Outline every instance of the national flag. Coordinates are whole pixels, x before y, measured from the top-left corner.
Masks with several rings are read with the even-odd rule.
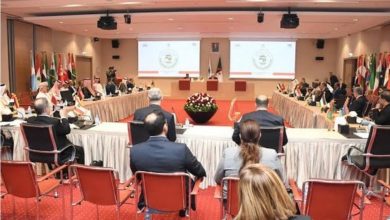
[[[379,91],[380,81],[380,77],[382,74],[383,70],[382,66],[383,64],[382,60],[383,62],[383,55],[384,54],[380,53],[378,58],[376,72],[375,80],[374,84],[373,93],[374,95],[378,95]]]
[[[216,73],[222,73],[222,66],[221,57],[219,57],[218,65],[217,66]]]
[[[386,57],[386,67],[385,76],[384,85],[382,85],[388,89],[390,89],[390,53],[388,53]]]
[[[37,85],[39,85],[41,81],[41,64],[39,54],[36,54],[35,57],[35,69],[36,81]]]
[[[37,90],[38,86],[36,80],[35,68],[34,63],[35,65],[34,60],[34,56],[32,50],[30,54],[31,60],[31,73],[30,77],[31,83],[31,90],[33,91]]]
[[[58,54],[58,58],[57,71],[57,76],[58,80],[62,81],[63,83],[65,80],[63,65],[63,59],[61,54]]]
[[[71,55],[72,54],[68,53],[67,67],[67,71],[68,79],[72,79],[72,70],[71,59]]]
[[[365,80],[367,72],[368,72],[367,69],[364,64],[365,63],[364,60],[365,60],[364,55],[360,55],[362,56],[359,56],[357,66],[358,66],[356,71],[355,78],[355,85],[358,85],[364,88]]]
[[[212,71],[211,60],[209,56],[208,72],[208,78],[213,74]]]
[[[369,83],[369,88],[370,90],[374,90],[374,88],[376,77],[376,56],[377,55],[373,54],[370,56],[369,69],[370,74]]]
[[[77,74],[76,70],[76,66],[73,53],[71,53],[71,63],[72,75],[71,79],[74,80],[76,80]]]
[[[48,67],[48,63],[47,56],[46,52],[43,52],[42,55],[43,60],[42,65],[41,80],[43,82],[48,81],[48,71],[49,71]]]
[[[49,87],[51,88],[57,80],[58,79],[57,76],[56,67],[57,63],[55,54],[53,52],[52,54],[51,65],[50,67],[48,81]]]
[[[68,81],[69,77],[68,76],[68,67],[67,56],[64,54],[62,57],[63,60],[62,61],[63,73],[62,71],[63,75],[63,82]]]

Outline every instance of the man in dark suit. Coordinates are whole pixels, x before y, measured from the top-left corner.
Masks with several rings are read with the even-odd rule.
[[[261,127],[265,127],[284,126],[284,121],[282,117],[271,113],[267,111],[268,109],[268,97],[264,95],[261,95],[256,98],[256,111],[248,113],[243,115],[239,123],[235,124],[232,138],[234,142],[240,145],[241,140],[240,137],[240,123],[249,119],[255,120]],[[269,133],[270,137],[266,137],[266,144],[262,143],[262,147],[270,148],[274,148],[273,143],[270,142],[278,137],[272,137],[277,134]],[[285,129],[284,127],[283,145],[287,144],[288,140]]]
[[[362,87],[355,87],[353,90],[353,92],[354,100],[351,101],[349,105],[348,104],[350,100],[349,96],[345,102],[345,106],[344,107],[347,114],[352,111],[354,111],[356,112],[358,117],[363,117],[364,111],[368,101],[366,97],[364,95],[364,91]]]
[[[159,88],[150,88],[152,89],[148,90],[148,95],[150,104],[148,107],[140,108],[142,109],[137,109],[134,114],[134,120],[139,121],[144,121],[147,115],[154,111],[162,111],[164,115],[168,125],[168,130],[167,137],[170,141],[174,142],[176,139],[176,130],[174,116],[170,113],[162,109],[160,105],[161,105],[162,96]]]
[[[189,172],[197,178],[201,178],[206,176],[205,170],[200,162],[196,158],[185,144],[175,143],[168,140],[166,136],[169,129],[164,115],[162,111],[153,111],[145,117],[144,124],[146,129],[151,137],[147,141],[133,146],[130,151],[130,166],[133,174],[138,171],[144,171],[164,173],[183,172]],[[141,195],[140,202],[138,205],[139,209],[143,209],[143,198]]]
[[[70,133],[70,128],[69,123],[66,117],[67,112],[63,108],[60,112],[61,119],[50,116],[51,112],[49,105],[48,100],[44,98],[39,98],[34,101],[34,105],[37,116],[35,117],[30,117],[27,122],[32,124],[53,125],[53,131],[56,136],[57,141],[57,145],[58,151],[65,147],[73,144],[67,139],[66,135]],[[76,152],[76,161],[80,164],[84,164],[84,151],[82,147],[75,146]],[[70,156],[72,152],[72,148],[69,148],[63,152],[59,156],[59,161],[63,161]]]
[[[373,116],[372,118],[377,125],[390,125],[390,91],[388,90],[386,90],[381,93],[380,98],[376,107],[376,108],[373,109]]]

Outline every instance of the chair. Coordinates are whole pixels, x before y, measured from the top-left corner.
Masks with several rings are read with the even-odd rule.
[[[378,182],[382,187],[382,196],[381,194],[382,198],[381,197],[382,201],[382,202],[380,210],[380,218],[378,219],[382,220],[383,219],[383,215],[384,205],[385,203],[390,204],[390,197],[386,197],[387,194],[388,196],[388,192],[390,189],[390,185],[381,180],[378,181]]]
[[[7,193],[4,195],[10,194],[14,196],[27,199],[30,198],[35,198],[36,204],[36,211],[37,219],[39,219],[40,212],[39,211],[39,202],[43,196],[48,196],[51,192],[55,191],[54,196],[55,197],[59,196],[55,190],[61,185],[62,180],[51,178],[55,174],[62,171],[66,168],[66,164],[55,169],[49,173],[42,177],[38,178],[34,172],[33,163],[29,162],[15,161],[1,161],[1,170],[2,180],[5,186]],[[63,218],[65,218],[64,188],[62,188],[62,200]],[[13,214],[15,220],[15,199],[13,196]],[[25,208],[26,214],[28,209],[26,199],[26,206]]]
[[[372,103],[371,102],[367,102],[363,110],[362,115],[364,117],[368,116],[370,111],[372,107]]]
[[[81,199],[74,203],[71,200],[71,212],[73,218],[73,206],[80,205],[82,201],[87,201],[96,205],[97,220],[99,217],[99,205],[107,206],[110,205],[116,205],[116,218],[119,219],[120,217],[120,208],[131,196],[134,190],[132,188],[128,188],[134,179],[130,179],[124,184],[120,186],[116,178],[115,172],[113,169],[80,165],[72,165],[71,168],[75,171],[77,179],[79,183],[81,194]]]
[[[235,91],[245,92],[246,91],[247,83],[248,82],[241,80],[237,80],[239,81],[235,81]]]
[[[196,196],[198,192],[200,183],[201,183],[202,179],[198,179],[195,183],[191,193],[190,189],[191,187],[191,179],[189,174],[180,172],[176,173],[159,173],[138,171],[135,173],[136,181],[136,204],[138,204],[140,190],[142,190],[146,209],[154,209],[163,212],[178,212],[182,210],[186,210],[187,216],[191,220],[190,212],[191,208],[191,195]],[[138,219],[138,211],[135,218]]]
[[[69,145],[62,148],[63,149],[58,150],[57,145],[57,140],[54,134],[55,132],[52,125],[30,124],[26,123],[21,125],[21,129],[26,145],[24,149],[27,153],[26,157],[32,162],[39,162],[43,163],[54,164],[58,166],[65,164],[73,163],[75,159],[75,149],[73,145]]]
[[[218,80],[207,80],[207,91],[218,91]]]
[[[259,145],[266,148],[274,149],[278,154],[279,155],[283,155],[284,153],[283,145],[284,135],[284,127],[282,126],[276,126],[274,127],[261,127],[261,136],[259,141]]]
[[[149,139],[149,135],[144,126],[144,123],[141,121],[131,121],[129,122],[128,123],[128,131],[129,141],[129,145],[133,145],[141,143],[146,141]]]
[[[303,194],[298,188],[294,180],[290,180],[290,186],[293,192],[294,198],[298,205],[301,214],[309,216],[313,219],[330,220],[343,220],[352,219],[352,216],[360,214],[359,219],[363,220],[364,202],[364,197],[360,197],[359,205],[354,204],[355,198],[357,194],[357,190],[361,188],[365,194],[365,187],[363,182],[359,181],[324,180],[318,179],[312,179],[303,183],[302,189]],[[359,209],[359,213],[352,214],[351,212],[354,205]]]
[[[179,90],[190,90],[190,83],[191,83],[190,79],[180,79],[179,82]]]
[[[377,171],[382,168],[390,168],[390,143],[388,139],[390,135],[390,126],[381,126],[375,125],[371,127],[371,129],[366,144],[364,151],[360,149],[355,146],[351,146],[348,150],[347,155],[346,154],[348,164],[354,166],[369,177],[369,186],[368,184],[369,195],[375,195],[372,190],[373,185]],[[352,154],[354,149],[361,154]]]
[[[233,219],[238,213],[239,211],[239,207],[238,188],[239,178],[237,177],[226,177],[222,179],[221,186],[217,185],[214,195],[214,198],[220,199],[221,205],[221,219],[227,219],[227,216],[229,216]],[[223,190],[224,191],[222,186],[226,186],[226,196],[224,196]],[[226,197],[226,202],[223,201]]]

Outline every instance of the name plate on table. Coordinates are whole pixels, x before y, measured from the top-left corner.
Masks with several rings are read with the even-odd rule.
[[[184,134],[186,130],[187,129],[180,126],[176,126],[176,134]]]
[[[368,137],[368,131],[367,133],[366,129],[362,128],[349,127],[349,132],[347,133],[343,133],[339,132],[340,134],[349,139],[367,139]]]

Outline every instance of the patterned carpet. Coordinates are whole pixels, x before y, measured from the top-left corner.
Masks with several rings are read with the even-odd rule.
[[[217,199],[213,198],[214,188],[212,187],[204,190],[200,190],[197,200],[198,208],[197,214],[198,220],[218,220],[220,215],[220,204]],[[40,210],[40,219],[46,219],[51,220],[62,219],[62,199],[60,198],[44,197],[39,204]],[[16,211],[16,219],[35,219],[35,204],[33,199],[28,199],[27,206],[28,206],[27,213],[25,207],[25,199],[17,198],[15,199]],[[82,204],[74,207],[74,212],[73,219],[78,220],[93,219],[97,219],[96,206],[87,202],[83,202]],[[380,207],[380,202],[374,198],[371,205],[367,205],[364,211],[364,219],[367,220],[379,219]],[[13,219],[12,208],[12,196],[8,195],[3,199],[1,201],[1,219]],[[135,219],[135,206],[133,205],[134,202],[131,198],[128,202],[133,204],[123,204],[120,214],[121,219]],[[115,219],[115,206],[99,206],[99,219]],[[70,215],[69,196],[68,186],[65,186],[66,215],[68,219]],[[154,216],[153,219],[169,220],[174,219],[181,219],[175,214],[170,215],[160,216]],[[80,194],[77,189],[73,192],[75,196],[74,201],[80,198]],[[385,216],[390,215],[390,209],[387,205],[385,208]],[[359,216],[355,216],[352,220],[357,220]],[[139,219],[144,219],[141,214]],[[61,196],[61,188],[59,192]],[[192,216],[195,217],[194,213]]]

